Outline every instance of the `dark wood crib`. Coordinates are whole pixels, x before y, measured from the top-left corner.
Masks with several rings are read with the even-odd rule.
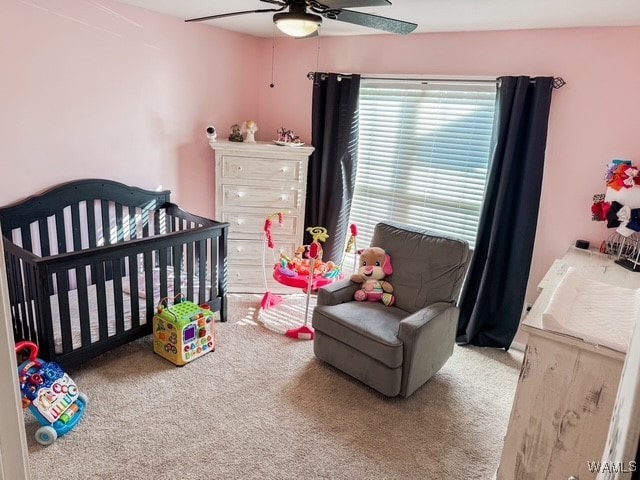
[[[88,179],[66,183],[12,205],[0,208],[0,223],[2,230],[12,318],[15,340],[32,340],[40,346],[39,358],[60,363],[66,369],[127,342],[151,333],[153,315],[161,300],[183,296],[197,303],[208,303],[213,311],[219,311],[221,321],[226,321],[226,265],[228,224],[187,213],[170,201],[170,191],[149,191],[108,180]]]

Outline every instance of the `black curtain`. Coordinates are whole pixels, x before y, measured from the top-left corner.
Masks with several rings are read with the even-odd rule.
[[[456,343],[508,349],[517,331],[521,317],[531,262],[539,207],[553,78],[520,76],[499,78],[496,102],[496,117],[493,151],[475,249],[460,300],[460,315]]]
[[[360,75],[342,75],[334,73],[323,73],[315,72],[313,80],[312,118],[312,144],[315,148],[309,163],[305,217],[305,228],[319,226],[327,228],[329,237],[323,245],[323,260],[340,262],[349,227],[348,221],[355,182],[357,161],[358,121],[358,100],[360,81]],[[305,243],[310,243],[311,237],[305,233]]]

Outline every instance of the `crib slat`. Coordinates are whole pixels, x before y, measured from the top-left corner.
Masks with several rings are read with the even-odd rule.
[[[172,255],[173,259],[172,263],[174,275],[174,284],[173,295],[176,296],[181,293],[182,273],[182,249],[183,245],[179,244],[174,246],[172,250]]]
[[[57,239],[58,253],[67,253],[65,234],[65,227],[64,216],[62,211],[55,213],[55,217],[56,233]]]
[[[79,251],[82,249],[81,238],[81,226],[79,210],[79,203],[75,202],[71,206],[71,217],[72,229],[73,247],[73,251]]]
[[[160,211],[157,210],[153,212],[153,218],[154,220],[153,225],[154,231],[153,231],[156,236],[160,234],[162,230],[161,229],[160,215]]]
[[[38,221],[38,226],[40,242],[41,254],[42,258],[50,256],[50,244],[48,223],[47,218],[40,218]]]
[[[73,350],[71,323],[70,316],[69,291],[68,271],[56,272],[57,297],[58,301],[58,309],[62,339],[62,346],[64,353]]]
[[[105,245],[111,245],[110,224],[110,210],[109,201],[105,200],[101,200],[101,209],[102,231],[102,238]]]
[[[123,211],[123,205],[119,203],[115,203],[116,226],[116,242],[120,242],[124,241],[124,234]]]
[[[168,297],[168,270],[167,268],[168,264],[167,257],[167,248],[160,248],[158,251],[158,256],[160,275],[160,298]]]
[[[94,248],[97,244],[97,234],[95,212],[95,200],[87,200],[86,203],[87,223],[88,235],[88,240],[89,248]]]
[[[146,209],[142,211],[142,226],[143,224],[142,232],[142,236],[143,238],[147,238],[150,236],[149,232],[150,214],[149,210]]]
[[[104,265],[101,263],[94,264],[94,269],[96,273],[94,281],[96,288],[97,309],[98,317],[98,329],[100,342],[108,338],[108,326],[105,281],[105,276]]]
[[[21,228],[22,244],[23,248],[30,252],[32,252],[33,251],[31,235],[30,227],[29,223]]]
[[[123,298],[122,277],[123,275],[121,265],[124,259],[117,258],[112,261],[113,275],[113,285],[114,303],[115,313],[116,333],[119,334],[124,331],[124,317]]]
[[[81,345],[85,347],[91,344],[91,333],[90,324],[92,320],[89,313],[88,294],[86,267],[76,268],[76,274],[78,297],[78,310],[80,323]]]
[[[227,320],[228,303],[227,292],[227,269],[228,237],[229,227],[228,224],[220,228],[220,235],[217,239],[218,253],[218,270],[216,297],[221,300],[220,313],[221,321],[226,322]],[[212,277],[212,282],[216,281],[216,279]]]
[[[19,290],[18,295],[21,302],[20,307],[20,311],[23,334],[28,334],[33,339],[37,339],[36,319],[32,301],[35,297],[34,291],[30,287],[34,282],[32,268],[29,264],[22,260],[18,259],[19,276],[18,285]]]
[[[31,339],[37,341],[37,332],[36,325],[37,319],[35,309],[37,305],[36,304],[35,299],[37,299],[36,277],[35,267],[25,264],[24,266],[26,271],[27,283],[27,296],[30,300],[27,306],[27,320],[29,333]],[[33,304],[31,300],[34,300]]]
[[[14,335],[18,338],[26,338],[24,324],[25,318],[24,311],[25,307],[23,295],[21,295],[21,289],[20,285],[22,284],[21,277],[19,273],[19,264],[20,260],[14,255],[9,255],[7,263],[8,277],[8,290],[11,306],[12,304],[12,314],[14,318]]]
[[[134,239],[137,238],[137,230],[136,232],[137,226],[136,220],[137,216],[137,211],[136,207],[130,205],[129,210],[129,227],[130,239]]]
[[[194,246],[193,242],[187,242],[187,252],[185,262],[186,262],[187,278],[187,299],[194,299],[194,266],[195,262],[194,253]]]
[[[206,246],[206,240],[196,242],[199,250],[198,273],[199,288],[198,291],[198,303],[204,303],[207,301],[206,294],[206,275],[207,269]]]
[[[208,240],[211,254],[210,267],[210,287],[207,291],[208,297],[212,299],[218,295],[213,293],[216,286],[216,280],[218,277],[218,250],[216,247],[216,242],[212,239]]]
[[[128,257],[129,273],[130,301],[131,303],[131,323],[133,329],[140,325],[139,304],[139,297],[138,280],[139,276],[138,267],[138,255],[131,255]]]
[[[146,310],[146,321],[149,322],[152,320],[154,312],[154,296],[153,273],[152,252],[148,251],[143,254],[143,261],[145,280],[145,288]]]
[[[96,215],[95,211],[96,205],[95,200],[87,200],[86,203],[87,227],[88,235],[88,241],[89,249],[94,249],[97,245],[98,237],[98,233],[96,227]],[[93,284],[93,280],[96,274],[94,265],[90,266],[91,283]]]

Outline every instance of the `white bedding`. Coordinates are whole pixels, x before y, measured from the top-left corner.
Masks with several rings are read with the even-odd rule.
[[[82,344],[81,337],[79,307],[77,290],[70,290],[68,295],[72,334],[72,341],[73,349],[79,348]],[[99,329],[97,307],[96,285],[87,286],[88,303],[91,320],[90,329],[92,343],[99,340]],[[105,282],[107,313],[108,336],[116,335],[116,319],[113,280]],[[59,306],[58,305],[58,295],[51,295],[51,304],[55,349],[56,353],[63,353]],[[129,277],[122,277],[122,283],[123,293],[124,329],[128,331],[131,327],[131,302]],[[139,316],[141,325],[146,323],[146,296],[144,275],[140,273],[138,277],[139,299]],[[153,298],[154,307],[161,300],[160,293],[160,284],[159,269],[153,269],[153,281],[154,285]],[[173,273],[169,266],[168,279],[168,291],[172,296],[174,289],[174,280]],[[186,295],[187,291],[186,275],[182,275],[181,282],[181,292]],[[194,302],[199,296],[198,280],[194,279]],[[211,285],[207,281],[207,287]]]
[[[76,349],[82,345],[81,337],[79,307],[77,290],[72,290],[68,292],[70,317],[72,330],[72,340],[73,348]],[[90,285],[87,288],[89,310],[91,319],[90,323],[91,341],[94,342],[99,339],[99,329],[97,307],[97,294],[95,285]],[[58,295],[51,295],[51,307],[55,345],[55,349],[56,353],[63,353]],[[107,312],[108,336],[115,335],[116,331],[115,308],[113,281],[106,281],[105,285],[107,305]],[[131,298],[128,293],[123,292],[124,325],[126,330],[131,329]],[[146,324],[145,307],[145,298],[139,299],[140,324]]]
[[[640,289],[632,289],[610,285],[586,277],[573,267],[569,267],[564,276],[557,286],[542,317],[543,328],[574,336],[592,344],[605,346],[621,352],[627,351],[636,316],[640,314]]]
[[[154,298],[159,301],[160,297],[160,268],[153,268],[152,274],[154,289]],[[146,288],[145,277],[143,273],[138,274],[138,293],[139,297],[144,298],[146,297]],[[174,290],[174,278],[173,267],[169,266],[167,268],[167,290],[171,295]],[[181,272],[180,279],[180,285],[182,293],[186,293],[188,277],[185,272]],[[130,280],[128,276],[123,278],[123,291],[129,294],[131,293],[130,286]],[[194,287],[194,295],[197,299],[199,281],[197,277],[194,277],[193,281]],[[207,287],[210,287],[210,283],[207,281]]]

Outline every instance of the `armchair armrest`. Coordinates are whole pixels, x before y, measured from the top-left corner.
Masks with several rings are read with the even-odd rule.
[[[453,353],[459,310],[455,305],[445,302],[438,302],[417,311],[400,322],[398,336],[403,343],[404,349],[402,386],[400,393],[404,396],[408,396],[439,370]]]
[[[343,279],[327,285],[318,290],[317,305],[334,305],[352,301],[354,297],[355,292],[360,288],[360,284],[352,282],[348,279]]]

